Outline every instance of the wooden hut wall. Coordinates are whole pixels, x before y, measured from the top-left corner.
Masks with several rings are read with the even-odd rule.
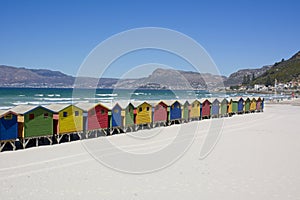
[[[134,107],[130,102],[129,104],[125,109],[125,118],[124,123],[126,127],[131,126],[135,125],[134,124]]]
[[[75,132],[79,132],[83,130],[83,111],[79,108],[75,106],[71,105],[67,107],[59,112],[59,134],[63,134]]]
[[[88,115],[88,130],[90,130],[103,129],[108,128],[109,124],[109,116],[108,118],[109,109],[100,104],[99,104],[95,106],[94,109],[89,110]]]
[[[191,118],[199,118],[200,116],[200,106],[201,106],[199,101],[195,100],[197,101],[194,101],[191,105],[190,119]]]
[[[212,102],[211,109],[211,114],[214,116],[219,116],[220,108],[220,102],[216,99]]]
[[[238,112],[240,113],[244,112],[244,102],[243,98],[240,98],[238,102]]]
[[[18,126],[17,115],[13,113],[9,112],[6,113],[2,115],[4,116],[0,117],[0,139],[1,141],[6,140],[13,140],[17,138],[18,136]]]
[[[174,120],[181,119],[182,113],[181,108],[181,104],[177,101],[175,101],[170,107],[170,120]]]
[[[159,122],[166,121],[168,120],[167,109],[167,105],[165,103],[161,102],[159,102],[153,109],[153,122]]]
[[[141,104],[142,105],[137,106],[136,117],[136,123],[137,125],[151,123],[152,121],[152,109],[151,105],[145,102]]]
[[[42,107],[38,107],[24,114],[24,123],[22,128],[25,130],[19,129],[21,131],[20,134],[22,138],[40,137],[53,135],[53,112],[50,111]]]
[[[211,111],[211,102],[209,100],[205,100],[202,104],[202,115],[200,116],[205,117],[210,117]]]
[[[122,110],[120,106],[118,105],[120,104],[117,104],[113,107],[112,112],[112,127],[121,127],[123,126],[121,112]]]

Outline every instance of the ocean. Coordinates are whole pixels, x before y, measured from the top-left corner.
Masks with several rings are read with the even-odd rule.
[[[208,91],[198,90],[195,91],[191,90],[178,90],[174,91],[170,90],[158,90],[140,89],[136,90],[120,89],[116,90],[110,89],[83,89],[61,88],[0,88],[0,109],[8,109],[13,107],[17,105],[25,104],[32,105],[45,105],[53,103],[70,103],[87,102],[108,102],[122,100],[159,100],[182,99],[208,98],[215,97],[247,96],[262,96],[266,98],[271,98],[273,95],[266,95],[238,93],[209,93]]]

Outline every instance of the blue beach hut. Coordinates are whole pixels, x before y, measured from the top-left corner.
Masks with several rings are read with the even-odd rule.
[[[168,107],[169,115],[169,120],[172,124],[172,122],[176,122],[176,121],[180,123],[182,118],[182,111],[181,106],[182,106],[180,102],[176,100],[174,101],[163,101],[168,105],[169,109]]]
[[[14,113],[10,111],[6,111],[0,110],[0,139],[1,141],[8,140],[15,140],[18,136],[18,129],[17,114]]]
[[[115,127],[121,127],[123,126],[121,113],[122,109],[120,105],[117,102],[114,107],[112,109],[112,125],[113,129]]]
[[[211,108],[211,113],[212,117],[219,117],[220,113],[220,100],[218,99],[216,99],[212,101]]]
[[[239,98],[238,103],[238,112],[239,114],[244,113],[244,100],[241,96],[241,98]]]

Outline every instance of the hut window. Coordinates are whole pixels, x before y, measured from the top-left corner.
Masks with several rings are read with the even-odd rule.
[[[159,106],[157,106],[156,105],[155,110],[159,110]],[[147,110],[148,112],[148,108],[147,106]]]
[[[29,114],[29,120],[35,119],[34,118],[34,114]]]
[[[90,112],[90,115],[93,116],[95,115],[95,110],[93,108]]]
[[[177,105],[176,108],[179,108],[179,105]]]
[[[149,107],[147,107],[147,111],[149,111]]]
[[[67,112],[63,112],[63,117],[67,117],[68,115],[68,113]]]
[[[172,109],[174,109],[174,105],[172,105]]]
[[[197,107],[199,107],[199,104],[197,104]]]
[[[128,108],[128,111],[131,112],[131,108]]]
[[[142,107],[140,107],[139,110],[139,112],[142,112]]]
[[[75,111],[75,116],[79,116],[79,111]]]
[[[118,109],[114,109],[114,112],[117,113],[120,111]]]
[[[44,113],[44,118],[48,118],[49,114],[48,113]]]
[[[101,109],[101,114],[104,115],[105,114],[105,110],[103,109]]]
[[[4,115],[4,119],[7,120],[11,120],[12,118],[12,114],[7,114],[5,117]]]

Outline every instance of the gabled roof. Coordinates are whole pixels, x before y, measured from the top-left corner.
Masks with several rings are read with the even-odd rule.
[[[109,110],[113,110],[111,109],[115,106],[111,103],[100,103],[98,104],[104,107]]]
[[[133,102],[124,101],[120,101],[116,103],[123,109],[127,108],[130,103],[133,107],[134,105],[131,103]]]
[[[166,105],[171,106],[175,103],[178,102],[180,104],[182,104],[180,100],[163,100],[163,101]]]
[[[70,106],[72,106],[72,104],[51,104],[43,107],[45,107],[45,108],[54,112],[59,112]]]
[[[141,105],[145,103],[151,106],[152,105],[145,101],[135,101],[131,103],[133,104],[135,108],[140,106]]]
[[[76,106],[84,111],[88,111],[92,109],[98,105],[94,103],[82,102],[81,102],[74,105]]]
[[[0,118],[8,114],[12,114],[17,115],[17,114],[9,110],[0,110]]]
[[[210,98],[202,98],[199,100],[202,104],[203,103],[206,101],[210,102],[211,103],[214,101]]]
[[[39,107],[41,107],[47,110],[48,110],[48,109],[41,106],[31,105],[19,105],[9,110],[15,113],[20,114],[22,115],[27,113]],[[52,112],[54,111],[49,110]]]
[[[199,99],[195,99],[191,101],[191,104],[197,101],[200,103],[201,103]]]
[[[232,97],[231,100],[234,101],[238,102],[241,98],[242,97]]]

